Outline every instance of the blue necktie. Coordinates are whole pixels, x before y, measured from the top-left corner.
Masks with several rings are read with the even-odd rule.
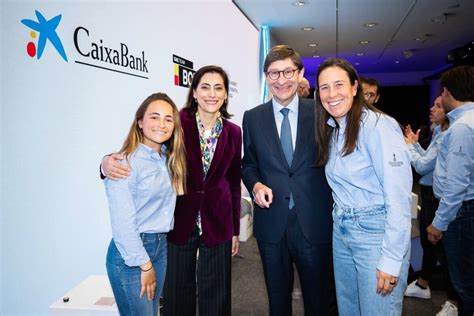
[[[289,166],[291,167],[293,156],[293,150],[292,141],[291,128],[290,123],[288,117],[289,109],[285,108],[280,110],[284,117],[282,121],[280,135],[280,139],[282,147],[284,154]],[[292,209],[294,205],[293,195],[290,193],[289,209]]]

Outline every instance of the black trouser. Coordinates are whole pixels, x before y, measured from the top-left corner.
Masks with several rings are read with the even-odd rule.
[[[296,266],[300,281],[303,297],[305,315],[319,315],[323,316],[332,315],[337,315],[337,306],[332,265],[332,250],[331,243],[312,244],[308,242],[304,236],[299,223],[296,211],[294,209],[289,212],[287,227],[283,238],[278,242],[274,243],[257,240],[260,255],[262,262],[269,301],[269,311],[271,316],[292,316],[292,296],[294,271],[292,267]]]
[[[231,249],[232,241],[213,247],[206,247],[203,242],[202,238],[196,229],[186,244],[181,246],[168,242],[168,256],[167,269],[163,295],[163,305],[162,314],[165,316],[192,316],[196,315],[196,298],[198,294],[199,315],[208,316],[223,316],[231,314]],[[198,261],[196,256],[199,249],[199,256]]]
[[[427,228],[432,222],[439,204],[439,202],[434,195],[432,186],[428,186],[420,185],[421,193],[422,205],[419,219],[420,239],[423,250],[422,267],[420,277],[425,280],[430,281],[438,261],[439,261],[442,267],[443,275],[446,281],[447,293],[448,299],[453,300],[457,300],[457,296],[454,290],[448,274],[446,256],[443,244],[440,242],[434,245],[427,239]]]

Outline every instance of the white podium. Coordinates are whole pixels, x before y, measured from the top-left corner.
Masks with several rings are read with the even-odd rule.
[[[106,316],[119,315],[117,307],[107,275],[91,275],[77,286],[68,292],[49,307],[50,315],[59,316],[57,315],[74,316],[95,316],[102,315]],[[68,302],[64,302],[63,298],[68,298]]]

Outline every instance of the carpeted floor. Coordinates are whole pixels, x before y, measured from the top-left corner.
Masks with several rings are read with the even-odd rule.
[[[240,243],[241,247],[239,255],[233,258],[232,265],[232,315],[250,315],[261,316],[268,315],[268,304],[262,267],[255,238],[251,237],[248,241]],[[410,316],[430,316],[434,315],[441,309],[441,305],[445,302],[446,298],[444,291],[440,290],[436,291],[432,291],[432,298],[428,300],[412,298],[405,298],[404,305],[403,315]],[[301,295],[293,295],[293,316],[304,315],[303,303]]]

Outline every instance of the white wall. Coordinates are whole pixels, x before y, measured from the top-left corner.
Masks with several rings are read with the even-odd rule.
[[[3,39],[1,50],[2,97],[1,110],[1,218],[1,296],[3,304],[0,310],[1,315],[36,315],[47,314],[51,303],[90,274],[105,274],[105,253],[111,234],[108,211],[103,186],[98,177],[98,164],[103,155],[119,148],[127,132],[136,108],[146,96],[157,91],[167,92],[178,105],[184,104],[187,88],[174,86],[172,54],[176,54],[194,62],[195,70],[207,64],[218,64],[227,70],[231,80],[237,83],[238,91],[230,100],[230,111],[235,114],[234,121],[240,125],[244,110],[255,106],[259,101],[258,66],[258,32],[230,1],[151,1],[136,3],[129,1],[108,2],[70,1],[66,3],[37,1],[23,2],[4,1],[0,35]],[[105,46],[118,47],[125,42],[131,51],[144,51],[148,60],[148,80],[76,64],[75,60],[85,60],[74,48],[73,33],[78,26],[87,27],[91,38],[102,39]],[[25,47],[30,38],[30,30],[20,22],[21,18],[36,20],[35,10],[39,10],[48,19],[62,13],[62,19],[56,31],[62,41],[68,57],[68,62],[63,61],[49,42],[40,60],[28,56]]]
[[[4,240],[3,233],[3,180],[0,183],[0,284],[3,284],[3,238]],[[4,103],[3,92],[3,33],[4,32],[0,31],[0,125],[4,127],[5,123],[3,120],[3,105]],[[3,179],[3,145],[3,141],[0,141],[0,179]],[[0,285],[0,313],[3,309],[3,287],[4,286]],[[4,20],[3,11],[3,3],[4,2],[0,1],[0,16],[2,21]],[[0,128],[0,140],[3,140],[2,132],[4,128]]]

